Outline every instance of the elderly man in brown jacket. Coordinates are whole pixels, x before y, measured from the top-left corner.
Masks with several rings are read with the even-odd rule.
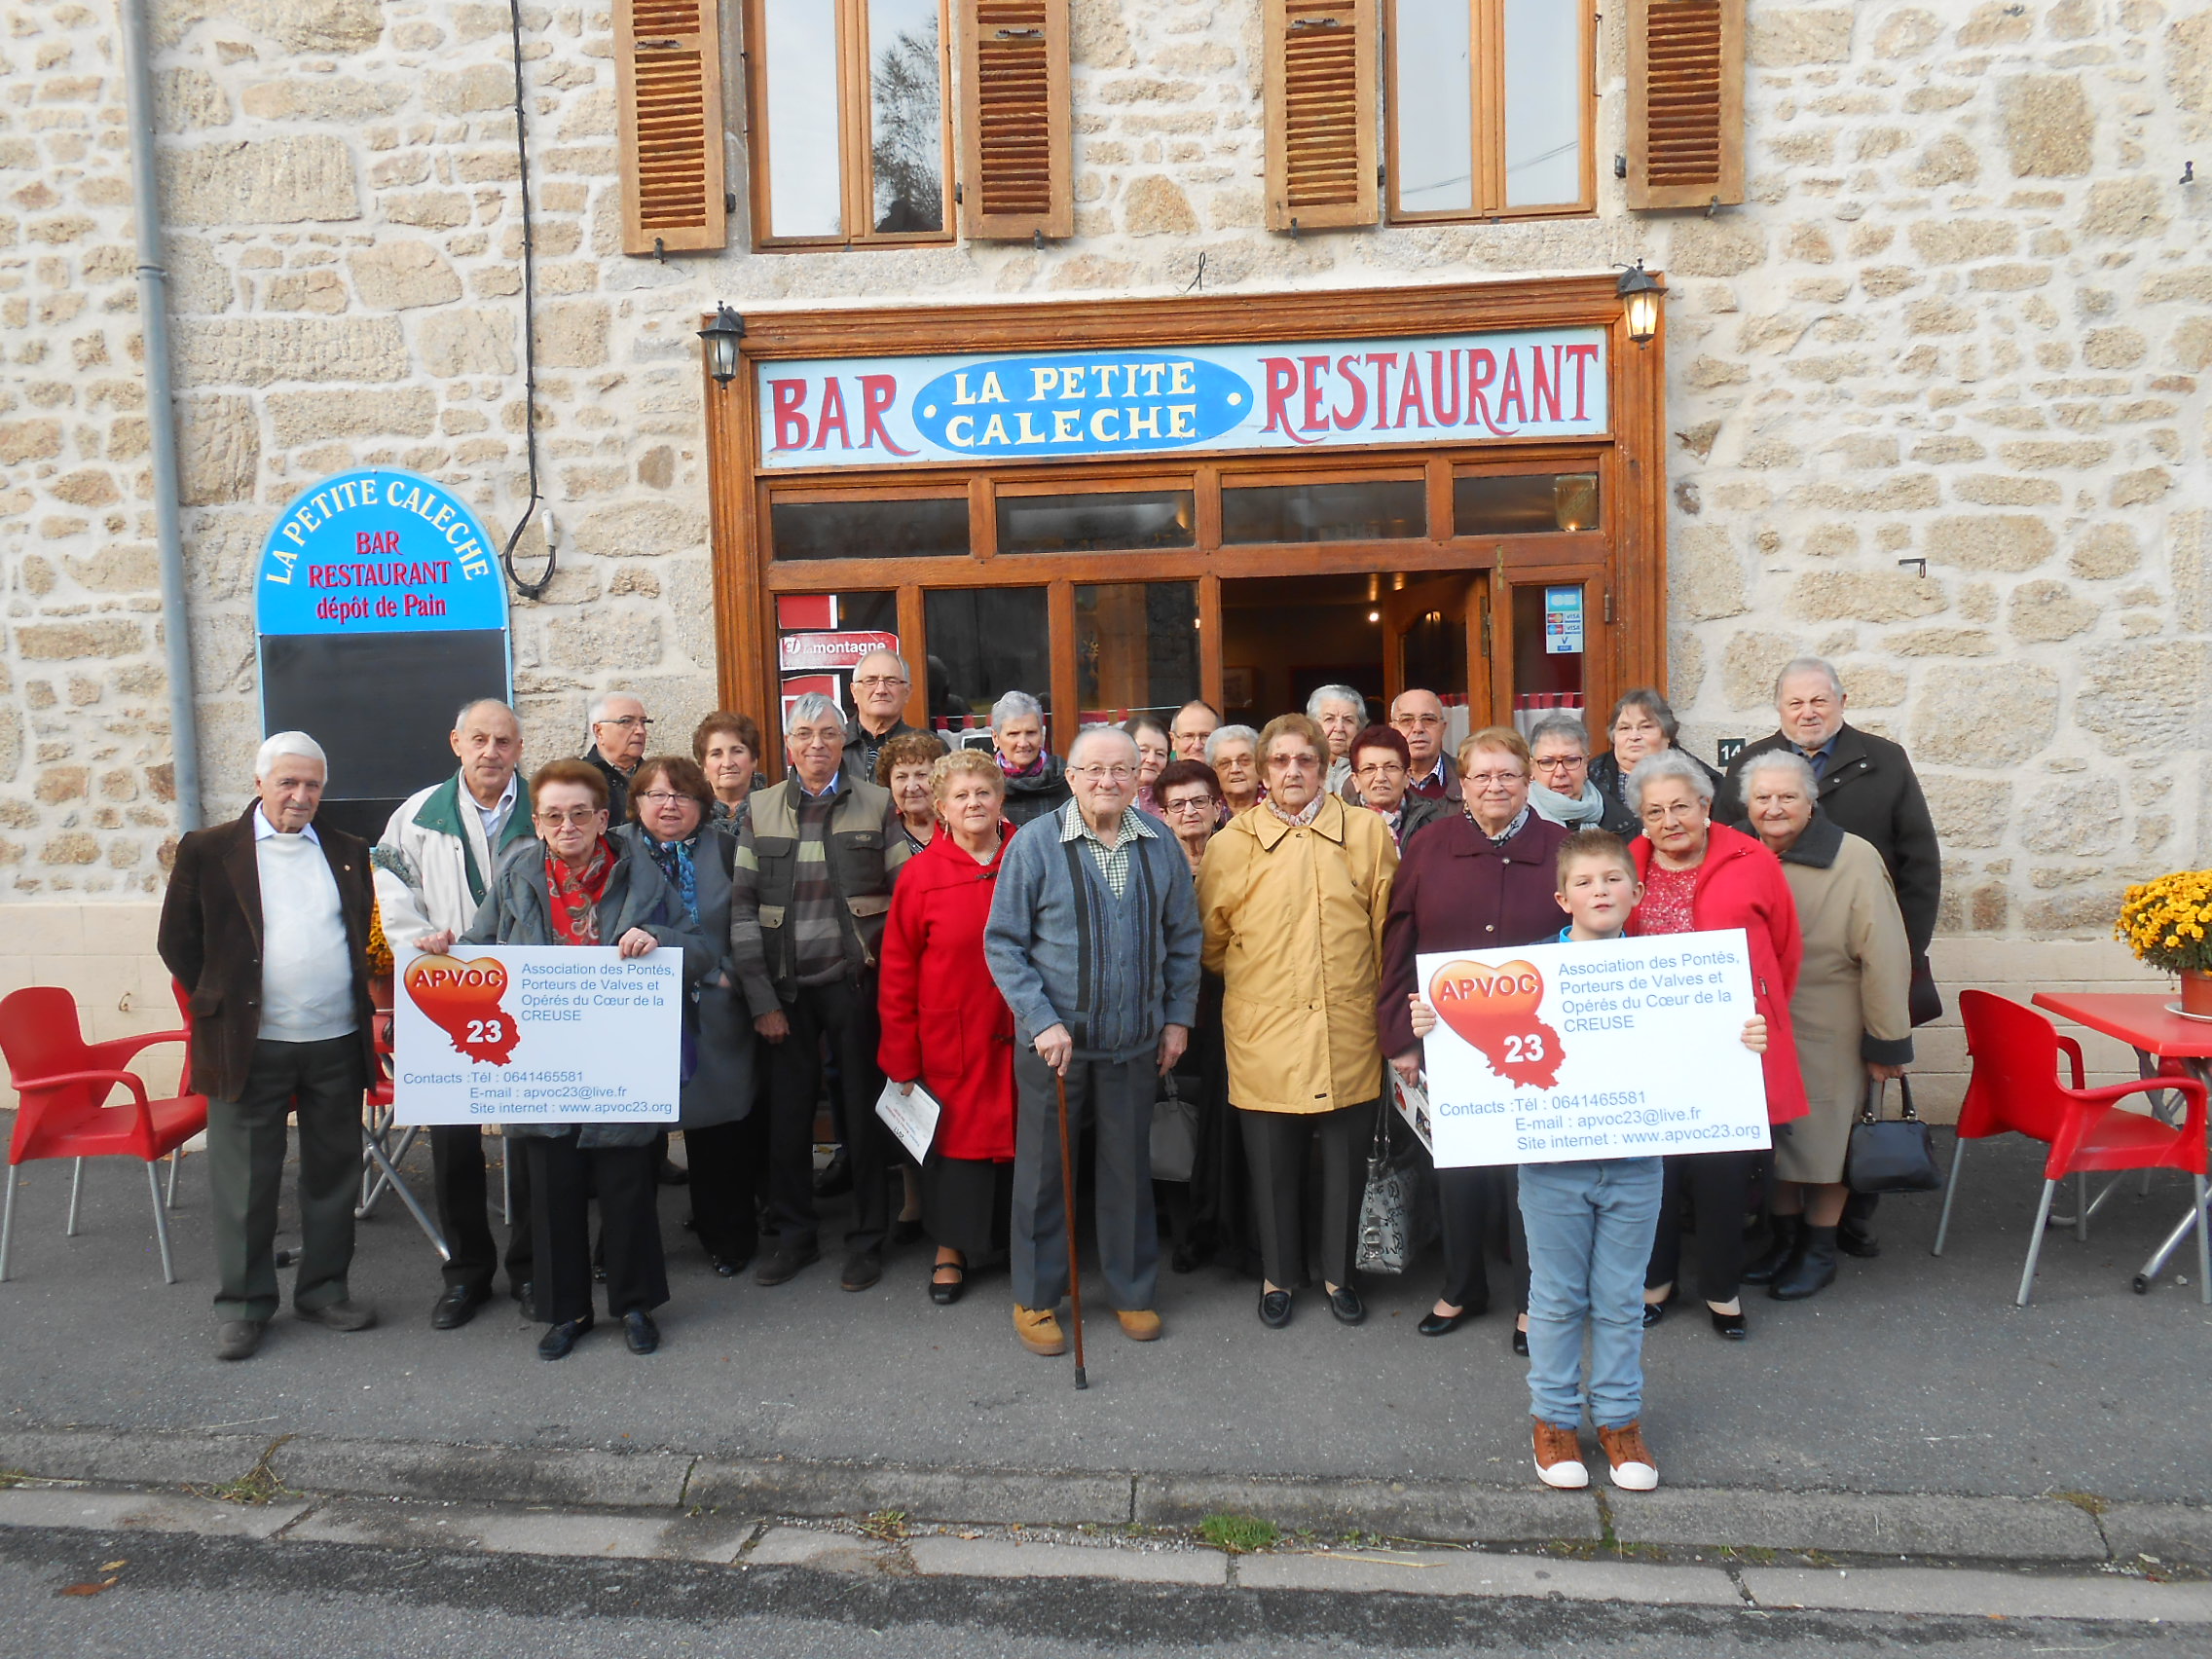
[[[288,1115],[297,1114],[300,1148],[299,1202],[303,1240],[293,1297],[298,1317],[347,1332],[374,1324],[374,1309],[350,1298],[347,1279],[354,1243],[353,1195],[360,1167],[362,1097],[375,1058],[366,951],[374,902],[368,846],[343,830],[313,827],[327,773],[326,756],[312,737],[296,730],[269,738],[256,757],[256,804],[231,824],[188,833],[179,844],[159,931],[159,954],[188,994],[194,1033],[192,1088],[209,1097],[207,1146],[218,1272],[219,1358],[249,1358],[280,1305],[274,1247]]]

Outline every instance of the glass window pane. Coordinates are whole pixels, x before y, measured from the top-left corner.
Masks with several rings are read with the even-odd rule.
[[[1083,720],[1121,723],[1136,712],[1152,712],[1164,720],[1198,694],[1199,675],[1197,587],[1191,582],[1079,585],[1074,590],[1079,690]]]
[[[1566,0],[1505,0],[1505,174],[1507,206],[1574,203],[1581,199],[1581,119],[1586,95],[1581,67],[1583,6]]]
[[[924,599],[932,719],[953,719],[971,716],[985,721],[996,698],[1012,688],[1029,691],[1051,712],[1051,667],[1046,588],[1037,587],[977,590],[927,590]]]
[[[867,22],[871,60],[871,166],[873,188],[873,230],[887,234],[939,232],[944,229],[943,148],[944,110],[941,79],[940,0],[867,0]]]
[[[1000,497],[996,504],[1000,553],[1064,552],[1125,549],[1187,548],[1195,545],[1195,500],[1191,491],[1080,494],[1049,497]]]
[[[1426,535],[1424,483],[1418,479],[1223,489],[1223,542],[1233,544],[1417,537]]]
[[[870,500],[801,502],[775,501],[770,509],[773,558],[786,560],[860,557],[938,557],[965,555],[970,549],[968,501],[964,497],[939,499]]]
[[[841,148],[838,110],[836,0],[772,0],[758,10],[764,26],[766,123],[768,130],[770,234],[773,238],[841,236]]]
[[[1557,475],[1459,476],[1454,480],[1455,535],[1523,534],[1597,529],[1600,521],[1599,479],[1594,471]]]
[[[797,696],[816,692],[832,697],[849,715],[853,707],[850,691],[851,671],[862,655],[874,648],[900,649],[896,593],[888,591],[779,595],[776,602],[781,714]],[[772,749],[781,749],[773,733],[763,734]]]
[[[1395,171],[1399,206],[1406,212],[1470,211],[1474,203],[1472,126],[1471,29],[1473,0],[1399,0],[1396,6],[1395,83],[1391,92],[1398,149]]]

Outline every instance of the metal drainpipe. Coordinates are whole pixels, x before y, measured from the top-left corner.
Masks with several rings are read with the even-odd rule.
[[[147,414],[166,665],[169,683],[173,784],[180,828],[188,832],[202,827],[199,731],[179,512],[179,479],[168,330],[167,272],[164,264],[155,147],[155,106],[145,0],[118,0],[126,85]]]

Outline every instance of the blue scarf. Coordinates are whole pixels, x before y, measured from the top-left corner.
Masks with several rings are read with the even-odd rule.
[[[677,892],[691,923],[697,925],[700,921],[697,892],[697,880],[693,853],[697,836],[695,832],[692,837],[684,841],[663,842],[647,837],[652,859]]]

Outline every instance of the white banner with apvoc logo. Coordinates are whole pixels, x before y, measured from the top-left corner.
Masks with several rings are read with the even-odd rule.
[[[1608,431],[1606,333],[1586,327],[1419,338],[1017,354],[976,354],[759,362],[755,369],[762,468],[798,469],[933,461],[1040,461],[1197,451],[1422,445],[1492,438],[1600,437]]]
[[[1770,1143],[1761,1059],[1742,1042],[1746,1022],[1755,1014],[1745,934],[1737,929],[1587,943],[1555,943],[1483,952],[1420,954],[1416,963],[1421,993],[1439,1018],[1423,1046],[1435,1162],[1440,1168],[1764,1148]]]

